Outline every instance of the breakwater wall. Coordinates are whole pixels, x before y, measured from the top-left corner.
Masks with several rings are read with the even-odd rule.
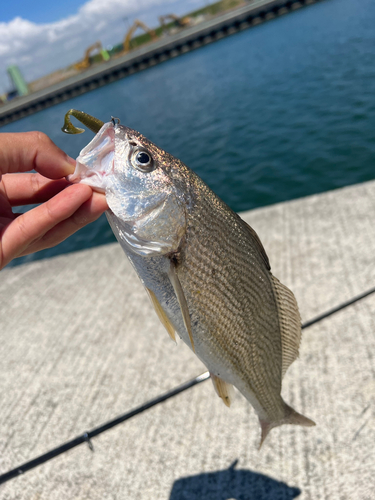
[[[269,20],[323,0],[256,0],[239,8],[205,21],[195,26],[189,27],[175,34],[160,39],[107,62],[99,64],[77,75],[27,96],[21,97],[0,106],[0,127],[54,105],[140,71],[211,43]]]

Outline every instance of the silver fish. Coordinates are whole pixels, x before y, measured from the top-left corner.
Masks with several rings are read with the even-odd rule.
[[[298,413],[284,402],[281,395],[282,378],[290,365],[297,357],[301,338],[301,324],[297,304],[293,293],[271,274],[268,257],[255,231],[234,212],[191,170],[180,161],[161,149],[137,132],[113,120],[107,123],[99,122],[89,127],[96,131],[101,127],[96,136],[81,152],[77,159],[76,170],[68,179],[72,182],[87,183],[95,189],[104,192],[110,209],[106,213],[110,226],[141,280],[161,321],[174,341],[176,332],[208,368],[216,391],[226,405],[230,405],[231,387],[235,386],[254,407],[261,425],[261,445],[271,429],[284,424],[315,425],[313,421]]]

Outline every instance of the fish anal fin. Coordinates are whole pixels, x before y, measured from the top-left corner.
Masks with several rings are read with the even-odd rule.
[[[171,261],[168,275],[176,295],[180,308],[185,326],[188,333],[192,349],[194,353],[195,351],[194,342],[192,332],[191,324],[190,315],[186,298],[179,279],[176,271],[175,264]]]
[[[174,342],[176,342],[175,329],[168,318],[166,314],[152,290],[146,287],[146,290],[149,296],[153,306],[157,314],[159,319],[163,325],[166,329],[169,335]]]
[[[225,381],[219,377],[210,372],[211,379],[215,390],[219,397],[223,400],[224,404],[228,407],[230,407],[231,403],[231,399],[233,392],[233,386]]]
[[[272,281],[278,308],[282,349],[282,377],[284,376],[288,368],[298,356],[299,348],[301,340],[301,320],[296,300],[293,293],[275,277],[272,275]]]

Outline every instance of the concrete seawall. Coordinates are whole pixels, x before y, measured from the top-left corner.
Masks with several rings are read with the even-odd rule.
[[[306,6],[323,0],[256,0],[242,7],[189,28],[185,29],[177,34],[160,39],[153,43],[141,47],[127,54],[96,66],[52,86],[24,97],[18,98],[0,107],[0,127],[6,124],[34,113],[127,76],[206,45],[243,30]]]
[[[102,499],[173,500],[253,499],[260,500],[374,499],[375,486],[375,294],[304,331],[299,359],[289,369],[283,382],[283,397],[295,408],[316,421],[317,426],[308,429],[287,425],[273,430],[261,451],[257,452],[260,430],[254,411],[237,392],[232,408],[225,408],[208,381],[93,439],[94,453],[85,444],[0,486],[0,498],[8,500]],[[0,275],[0,470],[1,474],[197,375],[206,370],[184,344],[174,345],[159,322],[139,281],[119,246],[114,244],[3,270]],[[374,286],[375,227],[375,185],[375,181],[264,208],[242,214],[258,233],[269,256],[273,273],[295,292],[303,322]]]

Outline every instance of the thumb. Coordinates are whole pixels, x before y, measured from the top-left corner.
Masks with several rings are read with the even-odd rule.
[[[68,156],[57,146],[53,142],[47,135],[41,132],[28,132],[24,133],[6,133],[0,134],[0,175],[6,173],[25,172],[35,170],[44,176],[53,179],[58,179],[73,173],[75,166],[75,160]]]

